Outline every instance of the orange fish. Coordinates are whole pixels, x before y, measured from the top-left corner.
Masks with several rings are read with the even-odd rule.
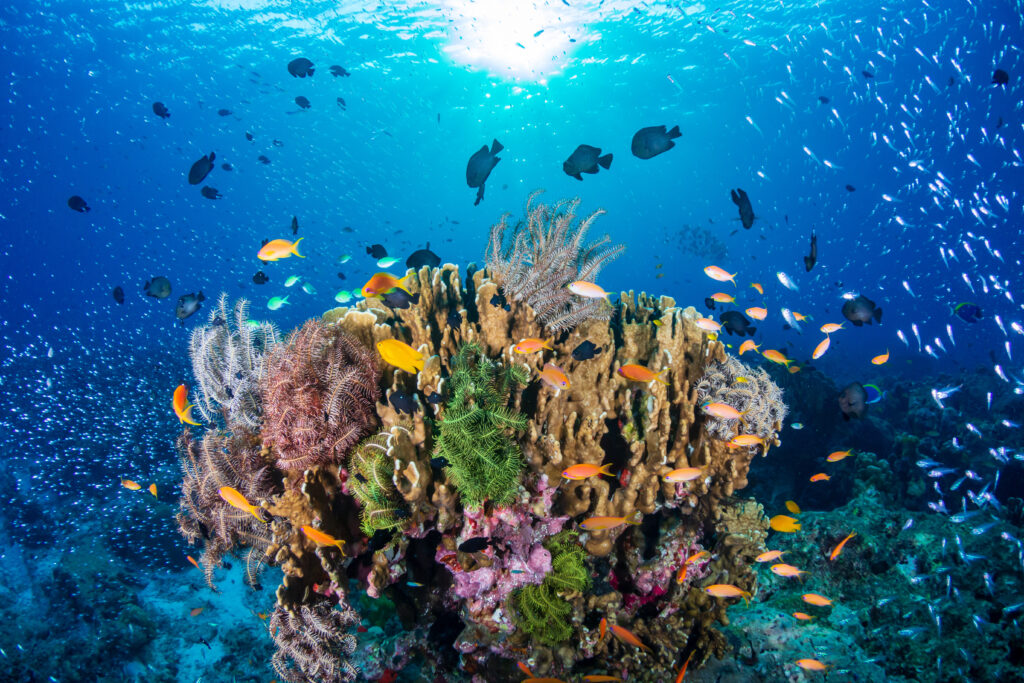
[[[800,322],[807,320],[810,317],[799,313],[795,311],[792,311],[793,315],[796,320]]]
[[[803,669],[813,671],[825,671],[829,666],[817,660],[810,658],[805,658],[794,661],[794,663]]]
[[[757,351],[759,348],[759,346],[755,344],[753,340],[748,339],[741,344],[739,348],[739,355],[743,355],[746,351]]]
[[[148,488],[148,490],[151,494],[152,496],[157,497],[157,488],[155,483],[152,483]]]
[[[730,274],[723,269],[717,266],[712,265],[704,268],[703,270],[708,277],[717,281],[731,281],[736,287],[735,276],[737,274]]]
[[[198,607],[190,610],[190,613],[189,613],[191,617],[195,617],[202,613],[204,611],[204,607]]]
[[[830,454],[826,457],[827,462],[833,463],[840,461],[844,459],[852,454],[852,449],[849,449],[845,451],[837,451]]]
[[[799,578],[803,574],[808,572],[803,571],[792,565],[786,564],[776,564],[771,566],[771,571],[777,575],[783,577],[791,578],[795,577]]]
[[[750,593],[730,584],[713,584],[704,589],[706,593],[715,597],[726,598],[743,597],[744,601],[749,603]]]
[[[702,472],[701,468],[686,467],[672,470],[663,477],[664,481],[671,483],[680,483],[694,480],[701,476]]]
[[[367,298],[382,295],[396,288],[401,289],[408,294],[411,294],[407,288],[406,281],[412,274],[408,274],[400,279],[396,278],[390,274],[385,272],[378,272],[368,280],[361,290],[362,295]]]
[[[821,333],[830,334],[840,330],[844,328],[845,323],[825,323],[820,328]]]
[[[189,404],[187,398],[188,390],[186,385],[183,384],[178,386],[174,392],[172,402],[172,407],[179,421],[199,427],[199,423],[195,422],[191,417],[191,410],[195,405]]]
[[[695,563],[707,558],[711,556],[710,552],[706,550],[702,550],[690,556],[684,561],[684,565],[687,566]]]
[[[812,353],[812,359],[814,360],[818,359],[825,354],[828,349],[830,345],[830,337],[826,336],[824,340],[817,345]]]
[[[831,477],[824,473],[818,473],[809,478],[811,482],[829,481]]]
[[[788,365],[793,362],[792,360],[787,358],[781,351],[770,349],[762,352],[762,356],[766,358],[770,361],[777,364]]]
[[[578,296],[595,299],[602,298],[607,298],[612,295],[599,286],[594,283],[583,281],[576,281],[567,285],[567,289]]]
[[[605,530],[609,530],[617,528],[625,524],[640,525],[642,514],[638,511],[629,517],[598,516],[585,519],[580,523],[580,527],[586,531]]]
[[[770,526],[773,530],[785,533],[791,533],[801,529],[801,525],[795,518],[785,515],[776,515],[770,519]]]
[[[124,487],[132,491],[136,491],[141,489],[141,485],[134,481],[125,479],[122,479],[120,483]]]
[[[522,662],[517,662],[517,666],[522,673],[526,676],[532,678],[533,675],[529,668]]]
[[[722,328],[721,324],[709,318],[705,318],[701,317],[696,319],[695,322],[698,328],[710,332],[719,332]]]
[[[761,321],[765,320],[767,316],[767,309],[763,307],[750,307],[745,310],[746,314],[753,319]]]
[[[346,541],[337,539],[330,535],[309,525],[302,525],[301,529],[305,535],[319,545],[332,545],[337,547],[341,552],[343,556],[347,556],[344,551],[343,545]]]
[[[196,560],[192,557],[190,555],[186,555],[186,557],[190,563],[198,569],[200,569],[200,567]]]
[[[265,613],[257,613],[258,618],[261,620],[266,620],[269,614]]]
[[[759,294],[763,295],[764,293],[763,288],[761,284],[756,282],[750,284],[750,287],[754,288]]]
[[[609,624],[612,633],[622,642],[649,651],[652,650],[641,641],[631,632],[623,627],[613,624]]]
[[[610,683],[621,682],[623,679],[614,676],[597,674],[584,675],[582,680],[591,683]]]
[[[549,677],[536,677],[532,678],[523,679],[522,683],[566,683],[562,679],[558,679]]]
[[[540,378],[543,383],[556,390],[556,396],[562,388],[568,390],[570,387],[570,382],[562,369],[551,363],[546,363],[539,375]]]
[[[877,365],[881,365],[885,363],[889,360],[889,354],[888,349],[885,353],[874,357],[871,359],[871,363]]]
[[[533,353],[542,349],[553,350],[552,345],[553,339],[544,340],[536,338],[526,338],[517,343],[513,348],[516,353],[522,354]]]
[[[297,251],[298,244],[305,238],[300,238],[293,243],[286,239],[278,239],[272,240],[263,245],[256,256],[261,260],[270,262],[289,257],[290,255],[294,255],[300,258],[306,258]]]
[[[707,414],[717,418],[726,419],[738,419],[747,412],[741,413],[731,406],[723,403],[717,403],[708,401],[701,405],[702,410]]]
[[[714,301],[718,303],[735,303],[735,297],[726,293],[718,292],[713,294],[710,298]]]
[[[756,562],[761,563],[772,561],[781,557],[786,551],[781,551],[776,550],[772,551],[767,551],[758,555],[755,559]]]
[[[794,374],[800,371],[802,367],[798,366],[791,366],[787,368],[787,372],[790,374]]]
[[[607,621],[606,617],[602,617],[602,618],[599,624],[599,633],[601,641],[605,637],[607,629]]]
[[[617,374],[629,380],[648,383],[652,381],[657,381],[668,386],[668,382],[661,376],[668,371],[668,368],[663,369],[656,374],[644,366],[633,364],[622,365],[617,371]]]
[[[810,593],[802,595],[802,599],[809,604],[817,606],[830,606],[833,604],[831,600],[818,594]]]
[[[734,448],[746,447],[762,445],[764,444],[764,440],[756,435],[748,434],[739,434],[731,439],[727,444],[729,447]]]
[[[674,683],[682,683],[684,677],[690,662],[694,653],[691,651],[684,664],[680,670]],[[757,288],[760,288],[759,284]]]
[[[796,502],[791,500],[785,501],[785,506],[788,511],[794,514],[800,514],[801,510],[799,506]]]
[[[244,495],[232,487],[221,487],[218,491],[221,498],[230,505],[238,509],[248,512],[257,518],[261,522],[265,522],[262,516],[257,513],[258,508],[248,502]]]
[[[809,621],[814,619],[815,617],[806,613],[797,611],[797,612],[792,613],[792,616],[797,619],[803,621]]]
[[[856,535],[856,532],[852,532],[844,538],[832,551],[829,557],[830,561],[833,561],[839,556],[847,542]]]
[[[590,464],[578,464],[570,467],[562,472],[562,477],[571,480],[583,480],[595,475],[616,476],[608,468],[612,467],[612,462],[601,466]]]

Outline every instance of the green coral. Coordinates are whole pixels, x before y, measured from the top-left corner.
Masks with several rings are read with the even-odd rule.
[[[361,530],[368,536],[372,536],[375,531],[391,529],[401,526],[403,522],[401,515],[403,510],[396,487],[393,482],[393,470],[386,446],[388,434],[382,433],[364,440],[351,452],[348,462],[349,478],[348,482],[354,497],[360,502]]]
[[[540,585],[529,585],[515,591],[510,598],[511,614],[518,628],[529,635],[536,643],[551,646],[569,639],[573,631],[572,622],[569,618],[572,609],[571,605],[562,595],[567,593],[584,591],[590,586],[590,577],[584,564],[585,552],[578,543],[574,532],[569,531],[556,534],[543,544],[552,553],[552,568]]]
[[[453,358],[449,400],[445,403],[443,417],[437,426],[438,432],[434,455],[446,459],[445,474],[458,491],[466,507],[478,507],[488,500],[499,506],[510,502],[516,494],[520,474],[524,466],[520,449],[513,435],[526,427],[527,418],[509,407],[509,399],[512,389],[529,381],[528,372],[520,366],[503,364],[488,358],[476,343],[467,343],[462,346]]]

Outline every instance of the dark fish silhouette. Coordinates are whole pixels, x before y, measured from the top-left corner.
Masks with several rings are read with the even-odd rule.
[[[167,298],[171,292],[171,284],[168,278],[161,276],[157,276],[145,282],[144,289],[147,296],[162,299]]]
[[[120,286],[116,286],[113,290],[112,294],[115,301],[119,304],[123,304],[125,300],[124,289]]]
[[[403,392],[393,392],[389,397],[389,402],[399,413],[414,414],[417,408],[417,404],[412,396]]]
[[[339,107],[343,110],[347,109],[346,108],[346,104],[345,100],[341,97],[337,97],[336,102]]]
[[[225,109],[219,109],[217,113],[218,113],[219,116],[224,117],[229,116],[232,114],[231,110]]]
[[[738,188],[730,191],[732,202],[738,206],[741,223],[746,230],[752,227],[755,217],[748,195],[744,190]]]
[[[293,60],[287,65],[287,71],[294,77],[303,78],[314,75],[314,64],[308,59],[300,57]]]
[[[227,163],[221,163],[221,168],[226,171],[231,171],[233,170],[233,166],[231,164]]]
[[[214,200],[222,198],[222,196],[217,189],[209,186],[204,186],[201,190],[201,195],[206,198]]]
[[[386,249],[383,245],[378,244],[374,244],[366,248],[366,253],[375,259],[379,259],[387,257],[388,253]]]
[[[440,265],[440,258],[430,250],[430,244],[428,241],[425,248],[414,251],[406,260],[406,264],[407,268],[413,268],[417,270],[425,266],[435,268]]]
[[[864,70],[862,70],[862,74],[865,78],[869,79],[873,79],[875,77],[874,73]]]
[[[572,357],[577,361],[583,361],[591,359],[602,352],[602,347],[597,347],[590,340],[585,340],[578,345],[572,352]]]
[[[77,195],[72,195],[67,201],[68,207],[77,212],[83,213],[91,211],[91,209],[83,198]]]
[[[1009,78],[1008,72],[1002,69],[996,69],[993,74],[992,83],[998,85],[1002,85],[1004,86],[1008,84]]]
[[[293,216],[291,223],[291,228],[293,235],[297,235],[299,227],[298,221],[296,216]]]
[[[826,104],[830,103],[830,99],[826,96],[819,96],[818,98],[820,103],[825,104]]]
[[[298,96],[295,98],[295,102],[301,109],[307,109],[311,108],[311,104],[307,97],[302,96]]]
[[[596,174],[599,170],[598,166],[609,169],[614,156],[610,153],[601,157],[601,149],[584,144],[578,146],[572,154],[563,164],[563,171],[568,175],[582,181],[581,173]]]
[[[440,393],[435,391],[430,394],[427,398],[428,402],[435,405],[440,404],[443,398]],[[434,460],[445,460],[442,458],[435,458],[431,460],[432,466]],[[444,464],[447,464],[446,460]]]
[[[846,186],[845,184],[845,189],[850,192],[854,192],[856,190],[855,186],[851,185],[852,184],[847,184]]]
[[[705,306],[710,310],[716,310],[715,301],[710,297],[706,297],[704,300]]]
[[[380,296],[384,304],[390,308],[400,310],[410,308],[410,306],[418,304],[420,300],[420,294],[411,295],[399,288],[395,289]]]
[[[471,553],[481,551],[489,545],[493,545],[493,540],[487,537],[475,537],[466,540],[457,547],[460,552]]]
[[[954,309],[952,313],[965,322],[970,323],[974,323],[980,321],[983,317],[983,313],[981,307],[975,304],[965,302],[957,305]]]
[[[751,321],[738,311],[731,310],[723,312],[718,316],[723,328],[731,335],[734,334],[738,336],[753,336],[757,328],[751,325]]]
[[[197,293],[191,293],[183,295],[178,299],[175,310],[175,314],[178,319],[182,321],[192,315],[199,310],[201,306],[201,302],[206,299],[201,290]]]
[[[161,102],[154,102],[152,106],[153,112],[159,117],[163,119],[169,118],[170,114],[166,106]]]
[[[272,162],[269,158],[264,155],[258,155],[258,160],[265,165],[268,165]]]
[[[676,146],[672,140],[681,136],[678,125],[667,131],[663,125],[642,128],[635,133],[632,139],[631,148],[633,155],[641,159],[650,159]]]
[[[349,77],[351,74],[345,69],[341,66],[337,65],[330,65],[329,69],[333,77]]]
[[[385,547],[391,540],[396,532],[394,528],[389,529],[378,529],[370,538],[368,544],[368,549],[375,552]]]
[[[466,171],[466,179],[469,187],[478,189],[474,206],[478,205],[484,197],[485,183],[494,167],[501,159],[495,156],[505,148],[494,138],[490,151],[485,144],[469,158]]]
[[[267,283],[269,281],[269,277],[260,269],[252,278],[252,280],[255,284],[260,285]]]
[[[449,327],[457,329],[461,328],[462,320],[462,316],[460,312],[456,310],[451,310],[448,314],[447,319],[447,323]]]
[[[875,303],[863,295],[859,295],[856,299],[847,300],[842,307],[842,314],[855,326],[859,327],[865,324],[872,324],[872,320],[876,321],[880,323],[882,316],[882,309],[877,307]]]
[[[807,272],[810,272],[816,263],[817,259],[817,239],[815,234],[812,229],[810,244],[810,251],[808,256],[803,257],[805,268]]]
[[[867,393],[864,387],[858,382],[854,382],[843,389],[838,396],[838,403],[844,420],[857,419],[863,418],[867,411]]]
[[[197,185],[201,183],[212,170],[214,166],[213,162],[216,154],[212,152],[208,155],[202,157],[193,163],[188,173],[188,182],[192,185]]]

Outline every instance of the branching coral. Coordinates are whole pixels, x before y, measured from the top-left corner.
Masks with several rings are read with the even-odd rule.
[[[259,428],[262,410],[259,383],[263,376],[265,355],[278,340],[277,330],[272,324],[264,322],[252,323],[248,318],[248,302],[242,298],[229,310],[227,295],[222,293],[216,306],[211,310],[207,324],[196,328],[191,335],[189,351],[198,388],[196,406],[206,421],[213,422],[217,414],[222,411],[229,426],[239,425],[251,429]]]
[[[569,531],[557,534],[544,543],[544,547],[551,553],[551,572],[547,574],[541,584],[522,587],[511,595],[510,604],[516,624],[535,641],[545,645],[553,645],[565,641],[572,635],[573,627],[569,617],[573,606],[565,599],[568,594],[584,592],[590,583],[590,578],[584,563],[585,553],[576,540],[576,534]]]
[[[348,483],[353,495],[360,503],[361,530],[368,536],[372,536],[376,531],[391,529],[401,526],[407,514],[404,508],[393,480],[394,474],[394,467],[387,454],[386,445],[389,435],[383,432],[363,441],[351,453],[348,461],[349,479]]]
[[[583,241],[591,225],[605,211],[599,210],[578,221],[576,213],[580,199],[567,200],[550,207],[535,201],[540,192],[536,192],[527,200],[525,221],[518,222],[510,231],[506,215],[492,227],[486,257],[492,279],[499,284],[507,299],[528,304],[549,332],[553,333],[572,328],[586,319],[609,319],[612,310],[604,299],[583,298],[570,292],[566,286],[575,281],[594,281],[602,268],[624,251],[624,245],[611,245],[608,235],[584,247]]]
[[[734,420],[711,418],[704,423],[707,431],[718,439],[729,440],[738,433],[737,428],[742,426],[742,432],[755,435],[765,440],[766,446],[774,441],[776,432],[780,429],[787,411],[780,388],[774,383],[763,369],[753,369],[731,355],[724,361],[709,364],[697,387],[697,399],[702,403],[708,401],[728,404],[743,414],[741,426]]]
[[[263,385],[263,399],[266,410],[262,433],[264,441],[273,447],[278,467],[284,470],[302,470],[316,465],[339,464],[350,449],[372,430],[377,421],[375,406],[380,394],[379,383],[380,377],[375,357],[358,341],[338,330],[332,330],[315,321],[308,321],[290,339],[287,345],[278,345],[271,352]]]
[[[269,619],[269,631],[278,649],[272,660],[274,669],[280,679],[292,683],[334,683],[354,680],[358,673],[347,659],[356,649],[356,638],[345,632],[358,623],[358,614],[343,601],[337,607],[333,607],[330,601],[321,599],[312,605],[303,604],[296,609],[288,609],[279,603]]]
[[[525,427],[527,418],[508,406],[510,393],[515,386],[527,383],[528,376],[523,368],[515,365],[505,365],[487,358],[478,345],[470,343],[462,346],[452,361],[452,375],[449,381],[450,398],[445,404],[443,416],[438,426],[435,456],[445,458],[448,464],[444,472],[459,492],[465,507],[478,507],[486,500],[502,506],[514,497],[523,465],[520,449],[513,436]]]

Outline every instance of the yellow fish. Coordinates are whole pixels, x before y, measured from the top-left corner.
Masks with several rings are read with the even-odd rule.
[[[300,258],[306,258],[297,251],[298,244],[305,238],[300,238],[293,243],[285,239],[276,239],[268,242],[262,246],[257,255],[260,260],[270,262],[282,259],[294,255]]]
[[[889,354],[888,349],[885,353],[874,357],[871,359],[871,363],[876,365],[880,365],[886,363],[889,359]]]
[[[786,500],[785,505],[786,509],[793,514],[800,514],[801,510],[799,506],[796,502],[791,500]]]
[[[746,351],[758,351],[759,347],[753,340],[748,339],[741,344],[738,351],[739,355],[743,355]]]
[[[187,399],[188,391],[186,385],[183,384],[178,386],[174,392],[172,402],[172,407],[179,421],[198,427],[199,423],[194,421],[191,416],[191,410],[195,405],[189,404]]]
[[[148,490],[151,494],[153,497],[157,497],[157,488],[155,483],[152,483],[148,488]]]
[[[423,369],[424,359],[422,354],[403,342],[393,339],[378,341],[377,346],[378,351],[385,362],[409,373],[414,374]]]
[[[770,349],[763,352],[762,355],[770,361],[777,364],[788,365],[793,362],[792,360],[787,358],[781,351]]]
[[[773,530],[785,533],[792,533],[801,529],[801,525],[795,518],[785,515],[776,515],[770,519],[770,526]]]

